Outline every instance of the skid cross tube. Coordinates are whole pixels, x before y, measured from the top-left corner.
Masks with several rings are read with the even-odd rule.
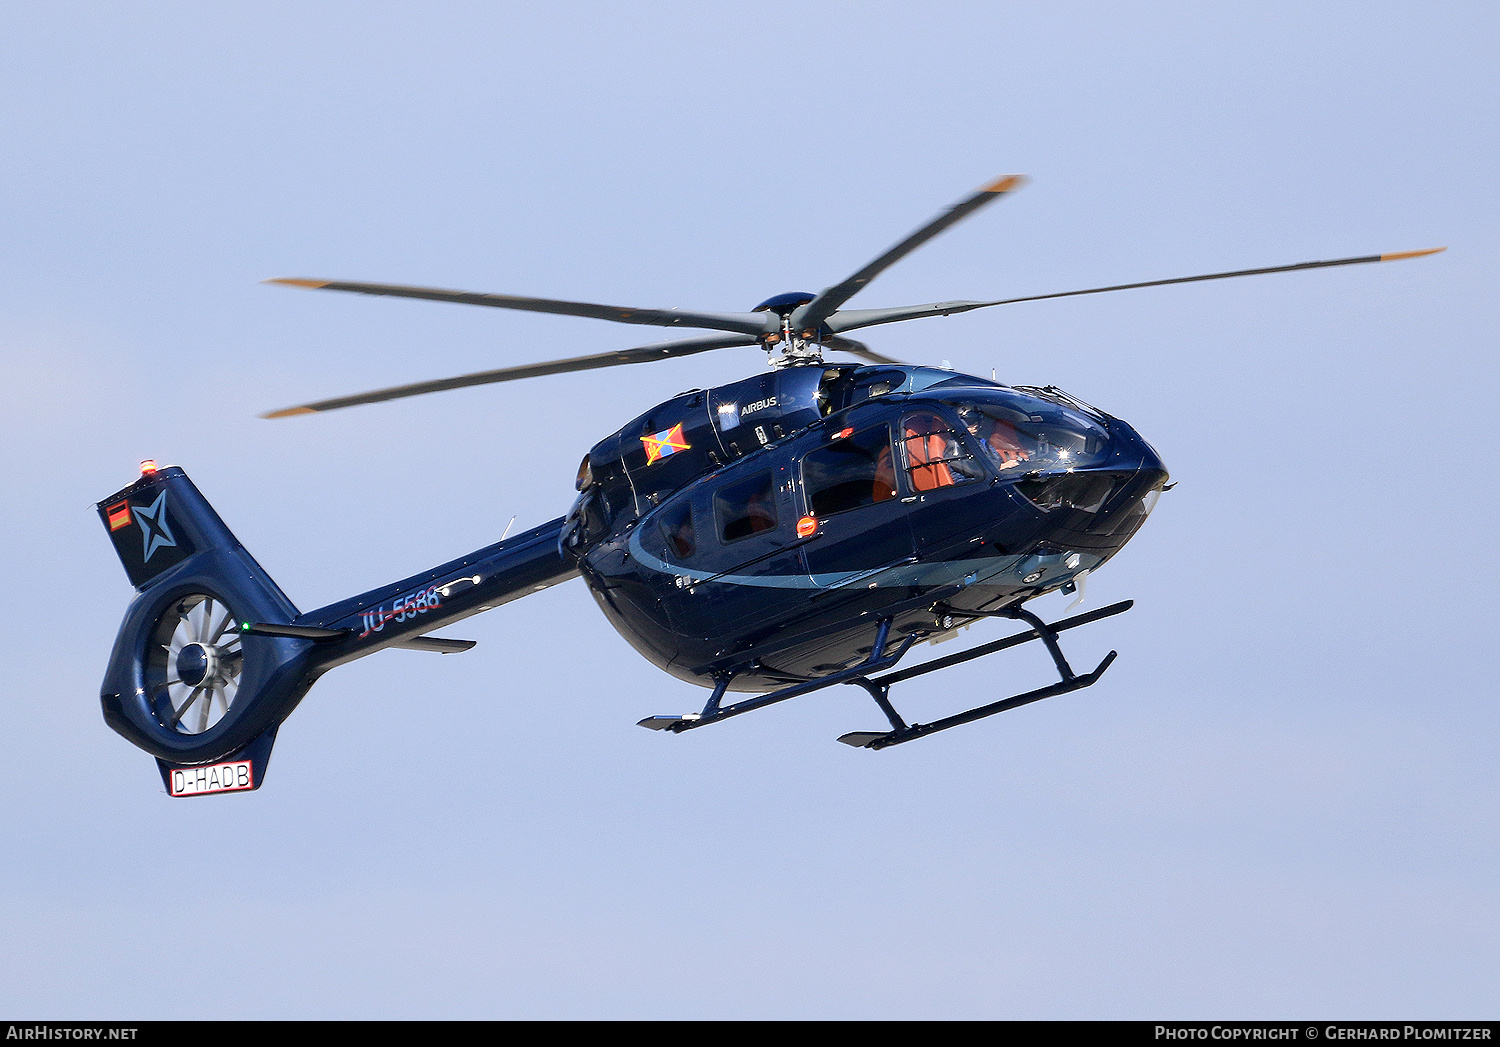
[[[1133,606],[1133,601],[1122,602],[1049,625],[1033,614],[1018,607],[992,611],[951,611],[955,614],[970,617],[1008,617],[1022,620],[1031,625],[1031,629],[958,654],[937,659],[874,679],[862,675],[842,682],[859,686],[866,690],[890,722],[893,730],[887,732],[851,732],[838,739],[854,746],[878,749],[901,743],[1050,697],[1090,686],[1100,678],[1117,656],[1117,652],[1111,650],[1093,671],[1083,676],[1074,673],[1058,645],[1057,636],[1059,632],[1124,612]],[[1047,647],[1061,678],[1054,684],[959,713],[927,724],[906,724],[889,701],[889,690],[893,684],[1041,638]]]
[[[875,640],[868,657],[862,662],[849,668],[723,707],[719,704],[734,674],[729,672],[718,675],[713,693],[701,713],[681,716],[652,716],[639,721],[640,726],[677,733],[699,727],[811,692],[864,677],[868,673],[881,671],[893,667],[917,640],[917,635],[908,636],[893,652],[885,653],[891,626],[891,619],[883,619],[879,623]]]

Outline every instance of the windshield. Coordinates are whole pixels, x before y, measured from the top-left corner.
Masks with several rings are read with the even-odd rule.
[[[1079,411],[1044,400],[997,390],[983,401],[950,401],[977,445],[1000,475],[1080,468],[1103,463],[1110,436],[1103,427]]]

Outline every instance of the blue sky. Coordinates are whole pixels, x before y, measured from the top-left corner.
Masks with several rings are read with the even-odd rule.
[[[1490,4],[587,4],[52,4],[13,5],[0,14],[0,421],[14,477],[3,537],[5,701],[0,706],[0,1007],[14,1015],[83,1017],[1492,1017],[1500,956],[1495,693],[1490,669],[1495,559],[1496,12]],[[388,651],[322,679],[283,728],[263,790],[190,803],[167,800],[151,760],[104,727],[95,696],[130,590],[91,509],[150,457],[184,466],[242,540],[304,610],[415,572],[565,510],[578,460],[593,442],[671,393],[754,374],[761,356],[745,349],[270,422],[258,412],[323,396],[649,342],[618,324],[261,287],[278,275],[403,282],[627,304],[740,311],[776,292],[829,285],[974,187],[1013,171],[1034,181],[883,274],[853,305],[996,297],[1447,244],[1447,254],[1415,261],[1025,305],[871,330],[875,349],[1020,383],[1053,383],[1132,422],[1179,481],[1132,544],[1089,583],[1091,606],[1134,597],[1136,610],[1068,637],[1078,664],[1122,652],[1100,686],[879,754],[835,745],[839,733],[880,725],[860,694],[820,694],[677,738],[634,726],[703,700],[632,653],[577,581],[449,629],[480,644],[458,657]],[[1041,651],[925,677],[903,697],[918,719],[1038,685],[1050,669]]]

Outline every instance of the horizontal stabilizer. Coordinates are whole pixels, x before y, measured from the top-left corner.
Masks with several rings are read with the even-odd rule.
[[[429,636],[418,636],[390,645],[397,648],[444,654],[465,652],[476,646],[476,641]]]
[[[256,635],[308,640],[319,642],[328,642],[341,639],[348,635],[348,629],[334,629],[274,623],[245,623],[240,628],[241,632]]]

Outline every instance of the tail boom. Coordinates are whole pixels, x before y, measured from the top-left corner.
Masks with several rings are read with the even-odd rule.
[[[297,617],[291,624],[336,632],[312,652],[319,672],[383,649],[413,642],[430,631],[509,602],[578,575],[573,560],[562,553],[559,541],[565,520],[559,518],[438,567]]]

